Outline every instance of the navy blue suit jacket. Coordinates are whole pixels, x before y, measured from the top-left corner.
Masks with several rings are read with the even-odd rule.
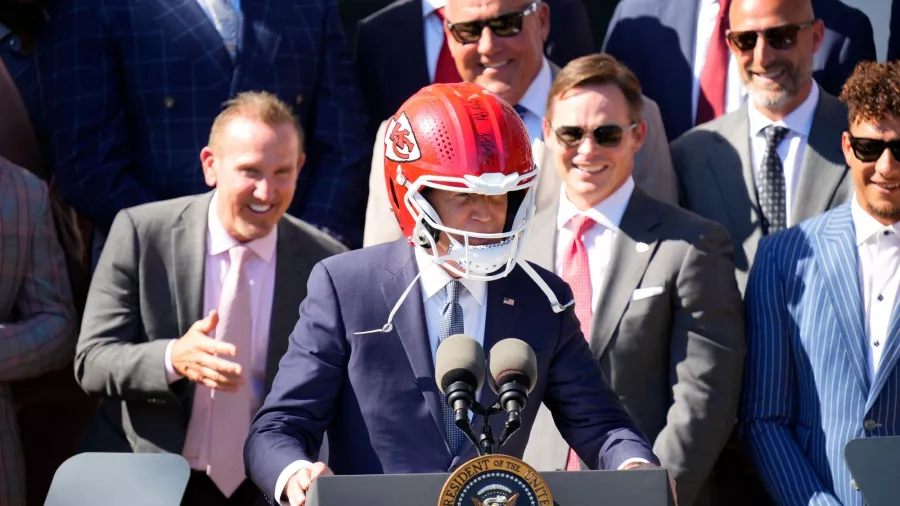
[[[602,50],[620,60],[633,71],[639,80],[645,94],[659,104],[668,139],[674,140],[695,125],[691,96],[698,1],[694,0],[622,0],[617,6],[608,28]],[[834,96],[839,96],[843,85],[859,61],[876,59],[873,30],[870,20],[860,11],[837,0],[812,0],[815,16],[824,22],[826,29],[823,43],[814,57],[814,78],[823,89]]]
[[[272,495],[279,474],[295,460],[315,461],[325,432],[328,436],[329,464],[336,474],[377,474],[446,472],[476,455],[470,444],[456,457],[452,457],[445,441],[441,409],[441,394],[436,384],[420,287],[418,280],[395,316],[391,332],[357,335],[353,333],[382,328],[397,300],[419,272],[411,246],[402,239],[322,260],[313,270],[308,282],[308,297],[300,307],[300,315],[270,393],[252,425],[243,456],[248,474],[264,493]],[[522,416],[522,427],[505,445],[502,452],[520,459],[541,401],[549,407],[564,438],[593,469],[614,469],[633,456],[657,463],[651,447],[607,385],[581,331],[573,307],[556,315],[540,289],[519,266],[506,277],[489,283],[484,341],[486,353],[499,340],[513,336],[529,343],[538,359],[538,380]],[[562,302],[573,298],[568,285],[548,271],[535,267]],[[490,405],[497,399],[486,383],[479,396],[481,403]],[[502,431],[505,415],[492,418],[495,435]]]
[[[42,63],[47,80],[45,92],[55,167],[65,199],[102,230],[107,230],[118,210],[143,203],[207,192],[198,155],[207,142],[210,128],[224,101],[245,90],[268,90],[292,106],[305,130],[307,161],[300,174],[291,214],[334,233],[350,245],[360,245],[372,142],[364,133],[365,112],[334,0],[243,0],[244,26],[241,53],[233,64],[217,30],[196,0],[53,0],[47,51]]]
[[[895,303],[880,363],[872,380],[868,373],[866,322],[860,290],[859,260],[851,204],[847,203],[789,229],[767,237],[760,242],[747,287],[748,354],[740,412],[742,439],[757,471],[777,504],[848,506],[864,506],[863,496],[854,487],[844,456],[844,447],[851,439],[900,435],[900,338],[900,311]]]

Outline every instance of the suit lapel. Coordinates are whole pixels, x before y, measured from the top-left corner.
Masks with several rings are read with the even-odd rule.
[[[442,403],[442,394],[439,390],[435,381],[435,375],[422,299],[421,284],[417,281],[395,314],[392,325],[403,346],[421,392],[437,428],[446,442],[446,431],[443,424]],[[413,282],[418,273],[418,267],[412,249],[405,240],[401,238],[393,243],[390,253],[384,267],[390,275],[381,286],[383,296],[388,308],[393,308],[403,293]]]
[[[791,213],[793,223],[798,223],[819,214],[822,210],[830,208],[830,204],[848,171],[839,140],[846,124],[846,113],[824,90],[820,90],[820,94],[814,115],[797,185]]]
[[[192,200],[185,209],[171,232],[171,261],[174,268],[174,293],[178,324],[180,335],[184,335],[197,320],[203,318],[204,274],[206,254],[207,221],[209,206],[214,192],[209,192]]]
[[[278,239],[276,251],[275,284],[273,294],[273,302],[270,319],[270,327],[267,351],[266,385],[265,392],[269,391],[278,369],[281,357],[287,352],[289,337],[298,320],[299,307],[306,295],[306,282],[315,263],[304,253],[305,238],[283,218],[278,225]]]
[[[391,83],[380,83],[384,86],[391,84],[387,89],[394,93],[396,104],[403,104],[408,97],[416,93],[421,88],[431,84],[431,79],[429,75],[424,43],[425,37],[421,3],[416,0],[410,0],[397,7],[397,26],[402,26],[403,30],[391,30],[391,35],[381,41],[386,47],[385,54],[402,55],[403,65],[398,65],[394,62],[381,62],[391,68],[390,76]],[[387,118],[377,118],[378,122]]]
[[[158,1],[162,11],[161,15],[155,12],[158,18],[156,26],[170,27],[171,31],[167,30],[169,36],[175,41],[190,39],[194,43],[187,46],[181,53],[190,59],[198,59],[197,63],[208,63],[216,68],[216,72],[205,72],[203,68],[198,68],[197,76],[222,76],[230,80],[234,70],[234,65],[217,29],[197,0]]]
[[[275,63],[284,30],[284,22],[288,19],[304,16],[302,10],[290,10],[282,13],[278,7],[272,7],[270,1],[242,1],[242,11],[244,17],[240,52],[238,56],[231,87],[232,97],[240,89],[264,87],[264,83],[278,82],[272,75],[276,67]]]
[[[640,190],[636,188],[628,204],[620,226],[620,230],[614,242],[612,256],[594,315],[590,339],[591,349],[598,360],[603,354],[618,326],[621,319],[631,300],[634,289],[639,285],[648,265],[656,250],[659,237],[655,230],[660,222],[660,218],[650,199]],[[638,247],[639,243],[645,246]]]
[[[743,242],[746,258],[751,259],[755,256],[757,241],[747,241],[746,238],[762,234],[755,181],[751,164],[750,145],[750,130],[747,106],[745,103],[740,109],[728,115],[732,121],[723,125],[719,131],[722,138],[716,140],[720,141],[719,150],[711,150],[711,154],[706,157],[707,166],[718,186],[720,198],[724,201],[724,207],[727,211],[730,231]]]
[[[695,37],[698,14],[698,2],[682,2],[670,1],[661,3],[659,19],[671,20],[672,26],[677,35],[681,53],[684,57],[683,61],[687,64],[685,72],[689,72],[693,67]],[[695,118],[692,106],[692,88],[690,79],[671,79],[668,85],[674,88],[670,90],[673,102],[680,103],[679,112],[683,111],[686,117],[683,124],[686,130],[693,126]],[[671,62],[670,65],[678,65],[678,62]]]
[[[821,234],[814,235],[816,243],[816,261],[825,279],[825,284],[841,330],[841,339],[850,359],[857,382],[863,392],[869,392],[869,381],[867,361],[864,348],[866,339],[858,272],[858,257],[851,214],[849,205],[844,205],[831,214]]]

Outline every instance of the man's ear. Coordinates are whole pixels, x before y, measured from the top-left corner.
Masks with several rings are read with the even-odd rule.
[[[216,159],[212,149],[208,145],[201,150],[200,156],[205,182],[210,187],[215,187],[217,183],[216,164]]]

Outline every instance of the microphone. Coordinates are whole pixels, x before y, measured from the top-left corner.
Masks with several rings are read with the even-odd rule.
[[[491,389],[499,396],[499,404],[508,413],[506,426],[501,436],[498,448],[521,426],[520,413],[527,403],[528,395],[537,383],[537,361],[534,351],[528,344],[521,340],[513,338],[509,338],[500,341],[490,350]]]
[[[445,339],[438,348],[435,361],[435,377],[439,379],[439,386],[446,399],[448,404],[455,412],[455,423],[475,446],[478,447],[467,412],[476,405],[475,398],[477,393],[483,386],[485,374],[485,355],[482,346],[473,337],[462,334],[455,334]]]

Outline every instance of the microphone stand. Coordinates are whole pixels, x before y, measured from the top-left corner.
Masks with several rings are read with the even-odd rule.
[[[491,406],[486,408],[476,401],[472,406],[472,410],[477,414],[482,415],[482,433],[479,439],[479,444],[474,441],[474,434],[469,437],[476,449],[479,456],[498,453],[499,449],[503,446],[510,436],[520,428],[521,424],[519,413],[515,412],[511,413],[501,434],[499,442],[495,441],[490,423],[490,417],[504,412],[499,400]],[[471,433],[471,426],[466,418],[465,423],[467,424]],[[460,426],[460,420],[457,420],[457,425]]]

